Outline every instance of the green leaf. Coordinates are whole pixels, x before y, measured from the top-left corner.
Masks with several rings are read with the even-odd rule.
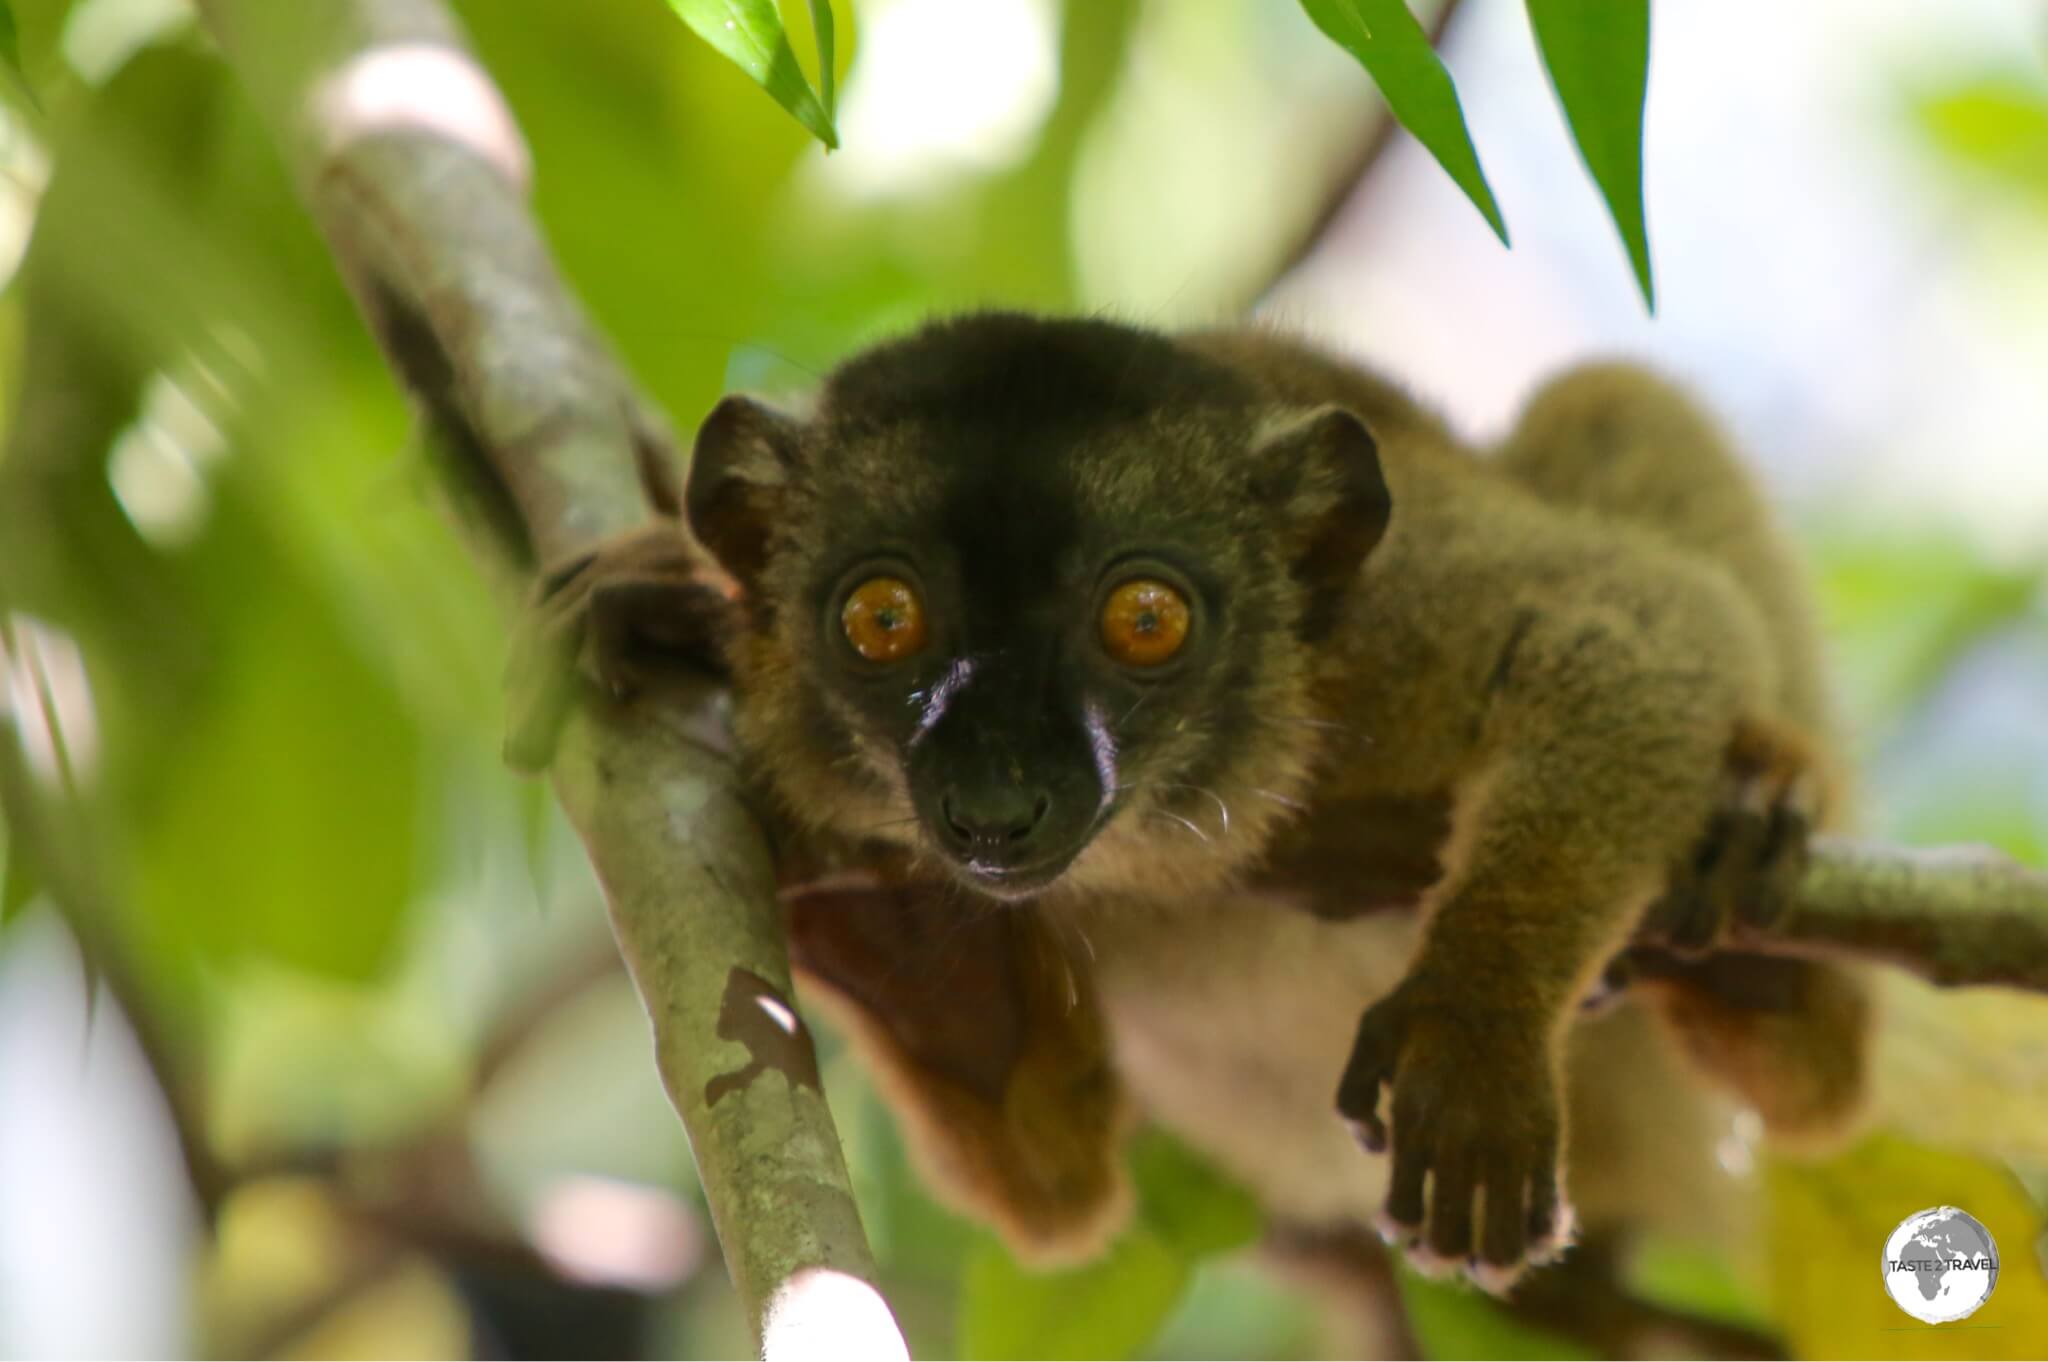
[[[297,563],[291,548],[273,539],[254,501],[260,487],[221,479],[208,534],[187,553],[193,582],[222,607],[211,621],[212,682],[179,712],[158,760],[173,773],[142,815],[128,898],[143,912],[159,949],[183,949],[214,962],[257,959],[332,978],[363,980],[388,969],[405,928],[421,860],[419,846],[427,819],[420,731],[391,678],[381,671],[323,580]]]
[[[823,104],[805,78],[773,0],[667,0],[671,7],[694,32],[756,81],[829,150],[839,145],[830,107],[832,82],[830,54],[832,25],[828,11],[821,25],[816,14],[827,0],[813,0],[812,12],[821,51],[821,82],[829,93]]]
[[[10,0],[0,0],[0,64],[5,66],[31,107],[41,111],[27,76],[20,50],[18,23]]]
[[[1654,294],[1643,199],[1642,144],[1649,50],[1649,0],[1526,0],[1539,49],[1578,149],[1621,235],[1647,308],[1654,312]]]
[[[1768,1331],[1770,1324],[1768,1313],[1722,1254],[1680,1237],[1649,1233],[1641,1238],[1625,1266],[1626,1284],[1631,1293],[1644,1300],[1675,1311],[1736,1326]]]
[[[819,79],[818,86],[828,124],[836,124],[836,106],[835,39],[834,22],[830,0],[810,0],[809,9],[818,56]]]
[[[7,838],[4,872],[0,872],[0,928],[4,928],[19,916],[38,893],[40,887],[37,875],[31,862],[25,840],[11,834]]]
[[[1162,1131],[1147,1130],[1134,1141],[1130,1166],[1138,1190],[1140,1221],[1186,1258],[1193,1260],[1220,1255],[1255,1241],[1264,1219],[1254,1197]]]
[[[1198,1263],[1254,1241],[1263,1219],[1252,1196],[1167,1134],[1150,1128],[1133,1140],[1129,1161],[1139,1200],[1134,1224],[1102,1256],[1076,1268],[1037,1274],[1017,1265],[998,1240],[982,1234],[969,1255],[961,1289],[959,1351],[964,1357],[1123,1358],[1145,1351],[1179,1305]]]
[[[1959,165],[1970,167],[2027,196],[2038,205],[2048,206],[2048,89],[2034,75],[1996,72],[1920,95],[1914,108],[1923,133],[1942,154]]]
[[[1300,0],[1315,25],[1357,59],[1376,83],[1395,118],[1427,149],[1482,214],[1505,246],[1509,241],[1505,224],[1479,163],[1452,79],[1429,43],[1428,37],[1402,0]]]
[[[1159,1234],[1141,1226],[1120,1237],[1102,1257],[1075,1269],[1035,1274],[1019,1267],[996,1239],[984,1235],[971,1252],[963,1277],[959,1311],[959,1356],[969,1359],[1117,1359],[1134,1357],[1147,1347],[1178,1303],[1189,1277],[1189,1262]]]
[[[18,26],[10,0],[0,0],[0,60],[20,77],[23,69],[20,55]]]

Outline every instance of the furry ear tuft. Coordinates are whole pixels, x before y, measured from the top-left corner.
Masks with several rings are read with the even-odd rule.
[[[698,430],[683,499],[684,511],[693,535],[743,587],[751,590],[767,562],[771,535],[799,459],[801,425],[796,419],[752,399],[734,394],[721,400]]]
[[[1252,496],[1283,511],[1294,528],[1290,536],[1293,576],[1312,593],[1302,630],[1307,637],[1318,637],[1334,624],[1338,602],[1366,558],[1380,542],[1392,517],[1392,499],[1382,472],[1377,443],[1363,420],[1343,406],[1325,405],[1307,411],[1286,413],[1270,423],[1253,450]]]

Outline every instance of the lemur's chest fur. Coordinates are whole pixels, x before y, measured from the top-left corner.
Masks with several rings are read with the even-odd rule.
[[[1119,1072],[1144,1117],[1169,1129],[1255,1192],[1276,1221],[1325,1226],[1370,1223],[1386,1195],[1387,1159],[1362,1152],[1333,1105],[1358,1012],[1398,984],[1420,940],[1423,918],[1414,911],[1367,912],[1344,921],[1299,910],[1298,903],[1250,892],[1166,906],[1108,905],[1060,913],[1092,962]],[[1574,1026],[1566,1057],[1573,1148],[1567,1170],[1571,1197],[1588,1223],[1647,1222],[1678,1236],[1715,1240],[1741,1232],[1749,1204],[1716,1153],[1734,1129],[1730,1105],[1688,1080],[1676,1047],[1641,1007],[1626,1003]],[[1394,885],[1394,872],[1381,862],[1377,882]]]
[[[1364,1156],[1334,1111],[1333,1100],[1359,1010],[1391,989],[1405,971],[1420,931],[1414,913],[1382,912],[1346,921],[1327,919],[1275,899],[1244,893],[1167,906],[1109,905],[1065,914],[1093,962],[1118,1068],[1144,1114],[1173,1130],[1257,1190],[1274,1214],[1317,1223],[1369,1218],[1384,1193],[1384,1160]]]

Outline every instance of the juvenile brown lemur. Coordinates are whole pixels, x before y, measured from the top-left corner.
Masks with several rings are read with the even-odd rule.
[[[1113,1232],[1126,1200],[1117,1144],[1138,1111],[1211,1154],[1295,1225],[1381,1223],[1414,1252],[1498,1287],[1570,1238],[1569,1189],[1589,1220],[1624,1213],[1693,1152],[1672,1147],[1661,1055],[1674,1048],[1785,1134],[1839,1127],[1861,1091],[1866,1009],[1854,978],[1828,965],[1748,957],[1645,957],[1624,1023],[1575,1020],[1656,899],[1706,945],[1731,896],[1769,894],[1837,803],[1815,630],[1795,560],[1716,426],[1674,388],[1631,366],[1583,367],[1543,387],[1499,449],[1476,451],[1388,380],[1285,336],[1250,327],[1168,336],[1106,322],[988,313],[937,323],[849,359],[801,413],[729,396],[701,426],[682,504],[689,531],[735,584],[725,652],[739,748],[788,831],[790,937],[798,964],[864,1049],[936,1186],[1040,1260],[1082,1254]],[[655,560],[689,573],[672,532],[601,554],[581,578],[644,598]],[[1635,1161],[1638,1186],[1607,1195],[1562,1174],[1568,1131],[1584,1165]],[[817,879],[823,865],[883,872]]]

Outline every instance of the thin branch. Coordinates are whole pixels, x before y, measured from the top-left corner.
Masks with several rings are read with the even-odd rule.
[[[668,498],[657,473],[668,457],[661,420],[639,395],[562,285],[523,199],[527,155],[502,101],[439,0],[202,0],[203,14],[273,129],[365,315],[429,422],[453,498],[469,511],[486,571],[518,578],[645,524]],[[653,1023],[662,1081],[688,1132],[735,1287],[769,1356],[904,1356],[902,1337],[870,1285],[874,1271],[808,1037],[796,1015],[763,831],[738,798],[731,766],[710,747],[681,740],[675,726],[713,703],[710,680],[627,708],[590,705],[566,729],[553,772],[557,790],[605,886],[614,933]]]
[[[1978,847],[1907,849],[1829,838],[1817,839],[1812,863],[1792,903],[1770,923],[1734,924],[1730,944],[1747,950],[1865,959],[1890,964],[1942,986],[1997,985],[2048,993],[2048,873],[2025,867],[2001,853]]]

